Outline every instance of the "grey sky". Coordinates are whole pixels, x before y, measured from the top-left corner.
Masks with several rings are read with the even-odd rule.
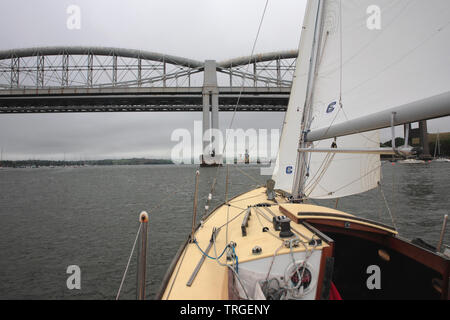
[[[0,4],[0,50],[41,46],[106,46],[146,50],[200,60],[211,59],[222,60],[250,54],[265,0],[94,0],[32,0],[2,0]],[[10,159],[45,158],[62,159],[65,153],[67,159],[142,156],[168,156],[175,143],[170,141],[170,133],[177,128],[192,128],[194,120],[201,120],[201,113],[130,113],[102,114],[91,114],[0,115],[0,146],[4,151],[3,158]],[[255,51],[259,53],[297,48],[299,39],[306,0],[276,0],[269,3],[265,19]],[[284,115],[280,113],[262,114],[250,114],[238,113],[235,127],[250,128],[281,128]],[[81,30],[70,30],[65,26],[68,16],[66,12],[68,5],[78,5],[81,9]],[[447,118],[428,122],[430,131],[449,131],[449,122]],[[228,127],[231,113],[220,113],[221,128]]]
[[[169,0],[160,1],[116,0],[78,1],[45,0],[33,1],[16,0],[0,2],[0,29],[9,31],[1,34],[0,49],[61,45],[106,46],[145,50],[180,56],[198,60],[211,59],[222,60],[250,54],[265,2],[261,0],[230,1],[204,0],[183,1]],[[34,115],[0,115],[0,145],[4,150],[4,159],[46,158],[62,159],[65,153],[67,159],[140,156],[168,156],[175,143],[170,141],[171,132],[177,128],[193,128],[193,120],[201,120],[201,113],[120,113],[114,114],[56,114]],[[304,1],[292,0],[278,0],[270,3],[255,52],[266,52],[297,48],[300,36],[300,28],[304,13]],[[238,114],[236,125],[245,128],[281,128],[283,113],[272,114]],[[73,4],[81,7],[81,30],[70,30],[66,27],[67,7]],[[221,128],[228,128],[231,114],[221,113]]]
[[[8,32],[3,34],[0,45],[2,49],[48,45],[75,45],[108,46],[140,49],[187,57],[200,60],[207,59],[215,59],[220,60],[249,54],[251,49],[265,2],[261,0],[180,0],[106,0],[84,1],[41,0],[33,1],[25,0],[4,1],[0,5],[1,18],[0,27]],[[297,48],[304,11],[304,1],[294,0],[279,0],[270,2],[260,37],[255,52],[263,52]],[[78,5],[81,9],[81,30],[70,30],[66,28],[67,7],[72,4]]]

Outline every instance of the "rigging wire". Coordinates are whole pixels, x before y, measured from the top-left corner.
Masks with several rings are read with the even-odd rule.
[[[240,199],[242,198],[238,198],[234,200],[229,201],[228,204],[231,205],[233,203],[238,202],[242,202],[242,201],[258,197],[260,197],[260,194],[256,194],[258,195],[251,196],[244,198]]]
[[[380,191],[381,187],[381,183],[379,181],[378,186],[378,196],[376,200],[378,200],[379,205],[378,206],[378,218],[381,222],[382,220],[382,204],[381,189]]]
[[[226,226],[233,221],[243,214],[243,213],[247,211],[247,209],[243,209],[243,210],[230,220],[228,221],[217,229],[220,229]]]
[[[305,189],[307,189],[311,186],[310,185],[315,183],[315,179],[318,174],[322,171],[327,161],[331,154],[332,153],[327,153],[324,158],[324,159],[318,169],[317,169],[315,173],[309,180],[306,184],[305,187]],[[310,164],[309,165],[310,167]]]
[[[254,41],[253,44],[251,52],[247,66],[247,72],[249,68],[249,67],[251,63],[251,57],[253,56],[255,49],[256,45],[260,32],[264,19],[266,11],[268,6],[269,0],[266,0],[262,15],[259,24],[256,36]],[[242,80],[242,84],[237,100],[230,124],[229,129],[232,127],[237,111],[244,88],[245,82],[245,76]],[[223,151],[224,153],[227,143],[228,137],[226,137],[225,140]]]
[[[246,71],[247,73],[251,63],[251,57],[253,56],[256,46],[257,40],[258,40],[261,29],[268,6],[269,0],[266,0],[262,15],[260,19],[259,25],[257,31],[252,47],[251,52],[247,66],[247,69]],[[233,125],[242,94],[244,89],[245,83],[246,78],[244,76],[242,79],[242,83],[237,99],[235,107],[233,111],[232,117],[229,125],[229,129],[231,129]],[[222,154],[226,153],[225,152],[229,136],[226,135],[225,138]],[[216,170],[214,181],[217,178],[219,170],[219,165]],[[212,192],[211,193],[210,192],[211,198],[214,193],[215,189],[211,188]],[[205,213],[204,217],[206,215],[206,211]],[[228,168],[228,164],[227,162],[227,166]]]
[[[395,221],[394,217],[391,210],[390,209],[387,200],[383,191],[380,183],[380,187],[379,189],[382,196],[387,209],[390,216],[395,229],[398,230]]]
[[[343,69],[343,45],[342,34],[343,36],[342,27],[342,0],[340,0],[339,6],[340,16],[339,25],[340,23],[340,32],[339,36],[340,42],[340,48],[339,77],[339,108],[328,127],[323,136],[325,136],[328,132],[336,120],[338,116],[343,109],[342,98]],[[314,181],[315,177],[324,164],[327,170],[330,164],[328,161],[328,153],[323,160],[318,170],[315,174],[313,178],[307,179],[307,184],[302,192],[304,195],[309,184],[313,183],[314,187],[318,184],[319,181]],[[319,66],[322,61],[322,58],[325,51],[325,45],[329,35],[329,31],[327,30],[325,40],[322,46],[323,48],[321,57],[319,61]],[[310,152],[306,165],[308,176],[310,168],[312,156]],[[309,195],[303,197],[307,199]],[[322,177],[325,173],[323,171]],[[312,118],[311,122],[314,120]],[[312,144],[314,148],[314,144],[312,143]],[[311,191],[309,194],[313,193]],[[320,138],[317,140],[321,140]]]
[[[340,0],[339,4],[339,8],[340,22],[339,21],[340,27],[340,54],[340,74],[339,93],[339,101],[340,109],[343,109],[342,100],[343,77],[343,24],[342,5],[342,0]]]
[[[319,183],[324,176],[331,164],[335,156],[335,154],[327,154],[327,156],[329,156],[323,168],[318,177],[314,182],[310,188],[309,191],[308,195],[306,197],[308,198],[309,196],[315,189],[319,184]]]
[[[120,295],[123,284],[126,277],[127,273],[131,260],[132,256],[134,252],[137,241],[141,230],[142,224],[140,223],[133,246],[127,263],[122,279],[120,284],[116,298],[116,300],[118,300]]]
[[[235,166],[236,169],[247,177],[251,180],[256,183],[257,186],[261,184],[258,180],[255,180],[257,179],[253,177],[248,174],[237,166]]]
[[[365,174],[341,187],[327,194],[322,195],[318,197],[318,198],[327,196],[331,194],[333,194],[361,180],[370,174],[381,168],[386,164],[384,163],[382,163],[382,164],[369,171]]]
[[[147,213],[154,211],[159,208],[164,204],[165,204],[167,200],[168,200],[177,194],[175,193],[177,192],[171,192],[171,193],[161,200],[160,203],[153,207],[147,210]]]
[[[395,198],[396,194],[395,190],[396,182],[396,171],[394,168],[392,176],[393,178],[393,186],[392,193],[393,201],[392,205],[393,207],[391,212],[390,210],[391,218],[393,221],[395,227],[395,224],[393,214],[395,207]]]
[[[227,166],[226,174],[226,178],[225,195],[225,203],[229,202],[228,201],[228,191],[229,173],[229,167]],[[228,243],[228,235],[229,229],[229,225],[227,222],[226,229],[226,243]],[[230,206],[227,206],[227,216],[226,221],[229,221],[229,214]]]

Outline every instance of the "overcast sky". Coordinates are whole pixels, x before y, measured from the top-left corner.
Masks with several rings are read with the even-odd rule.
[[[0,5],[0,50],[41,46],[103,46],[145,50],[200,60],[210,59],[223,60],[250,54],[266,0],[99,0],[32,0],[1,0]],[[3,159],[22,159],[35,158],[62,159],[66,154],[66,159],[94,159],[112,157],[168,157],[175,142],[170,141],[171,132],[177,128],[193,129],[193,120],[201,120],[201,113],[117,113],[75,114],[0,115],[0,145],[3,149]],[[306,0],[276,0],[269,3],[255,52],[259,53],[292,49],[297,49]],[[238,113],[234,127],[280,129],[284,115],[280,113]],[[81,29],[70,30],[65,26],[69,16],[66,11],[71,4],[81,8]],[[429,131],[450,131],[448,118],[429,122]],[[220,113],[221,128],[228,128],[231,113]]]

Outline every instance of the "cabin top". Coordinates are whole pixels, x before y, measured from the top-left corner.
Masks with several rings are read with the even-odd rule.
[[[195,232],[195,242],[188,243],[181,254],[166,288],[163,299],[229,299],[228,284],[229,270],[223,265],[236,263],[240,264],[288,254],[329,248],[333,245],[307,226],[309,222],[323,221],[347,224],[352,228],[365,228],[388,234],[397,234],[392,228],[333,209],[306,204],[291,204],[283,197],[279,195],[272,201],[267,200],[266,189],[261,187],[231,199],[228,203],[217,208],[204,220]],[[293,236],[284,238],[276,220],[283,216],[289,218],[289,229]],[[227,253],[223,254],[226,245],[231,242],[235,243],[234,251],[238,259],[227,260]],[[212,234],[215,229],[215,247],[212,239]],[[299,240],[294,245],[288,244],[291,240],[295,242],[295,238]],[[216,257],[220,257],[217,262]]]
[[[228,299],[228,269],[219,264],[214,258],[221,255],[227,243],[232,241],[236,244],[235,249],[239,264],[278,255],[289,254],[291,250],[287,242],[291,239],[297,238],[302,241],[291,249],[295,252],[316,249],[318,250],[330,246],[302,225],[291,222],[290,229],[296,236],[288,238],[280,238],[280,230],[275,230],[273,218],[279,216],[283,216],[277,203],[286,203],[285,199],[279,196],[275,199],[278,202],[268,201],[264,188],[258,188],[235,198],[229,201],[229,205],[222,205],[206,218],[202,225],[195,232],[196,243],[188,243],[177,264],[162,299]],[[190,286],[187,285],[204,254],[208,255],[204,260]],[[222,264],[231,264],[232,260],[227,262],[226,253],[218,260]],[[216,228],[216,235],[215,248],[211,241],[213,229]],[[227,220],[229,221],[227,229]]]

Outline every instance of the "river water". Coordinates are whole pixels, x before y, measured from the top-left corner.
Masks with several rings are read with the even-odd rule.
[[[0,169],[0,299],[115,299],[139,225],[138,216],[142,210],[150,211],[149,237],[148,298],[152,298],[158,289],[165,272],[179,247],[185,240],[190,230],[193,208],[195,166],[156,165],[152,166],[123,166],[64,168]],[[408,164],[393,164],[386,162],[383,166],[382,188],[392,214],[387,209],[380,192],[373,190],[364,194],[340,199],[338,209],[391,225],[395,222],[401,236],[411,239],[421,238],[433,245],[437,243],[444,214],[448,214],[450,209],[450,163]],[[229,192],[230,197],[239,194],[264,183],[267,177],[260,175],[260,166],[229,166],[230,183]],[[200,174],[199,215],[203,214],[206,201],[213,179],[217,174],[217,184],[211,208],[224,201],[226,168],[202,168]],[[136,283],[136,258],[133,257],[121,294],[121,299],[134,299]],[[81,290],[68,290],[66,283],[69,276],[66,269],[71,265],[78,265],[81,271]],[[320,204],[334,207],[335,201],[321,201]],[[450,235],[449,231],[444,241],[449,245]]]

